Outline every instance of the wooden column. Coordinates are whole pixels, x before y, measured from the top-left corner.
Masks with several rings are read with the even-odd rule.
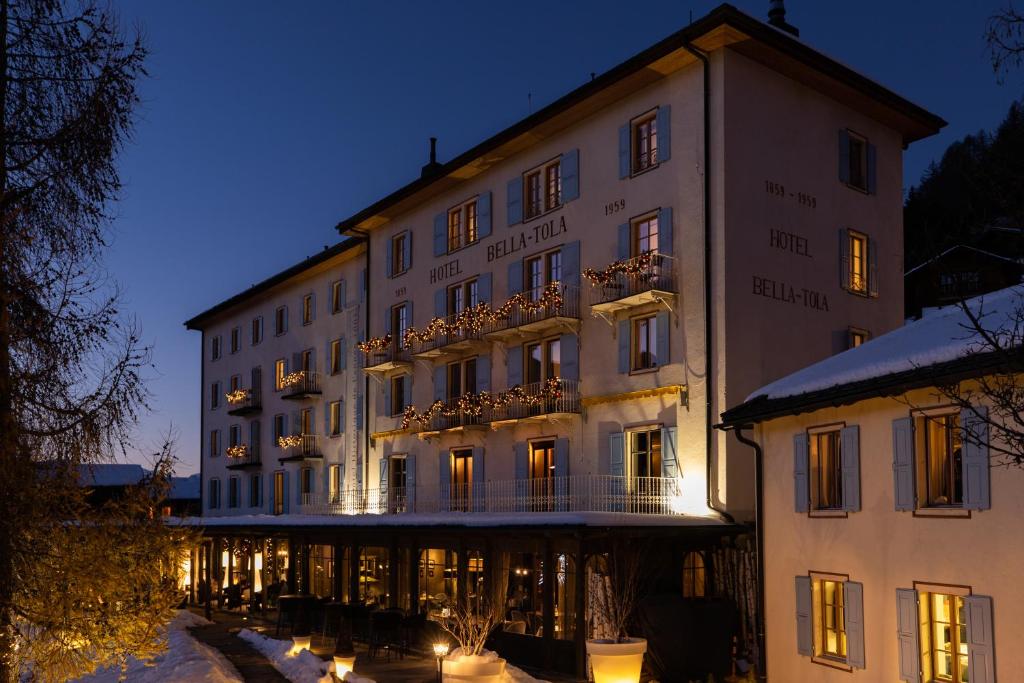
[[[196,599],[195,586],[197,574],[197,549],[193,546],[189,551],[190,566],[189,577],[189,581],[188,600],[189,604],[196,604]]]
[[[557,571],[555,565],[553,542],[550,536],[546,535],[544,540],[543,563],[543,612],[542,616],[543,636],[544,668],[549,669],[553,666],[554,634],[555,618],[554,620],[555,598],[554,586],[557,579]]]
[[[457,584],[456,589],[457,603],[464,608],[468,608],[468,588],[467,584],[468,580],[468,560],[466,547],[461,537],[458,544],[456,571]]]
[[[580,538],[577,547],[576,557],[575,588],[575,624],[574,633],[576,660],[576,676],[582,678],[586,676],[586,610],[587,606],[586,599],[586,592],[588,587],[586,571],[587,557],[585,542]]]
[[[357,542],[353,542],[350,547],[350,603],[357,604],[362,602],[360,594],[360,561],[361,547]]]
[[[408,570],[409,572],[409,581],[408,581],[410,601],[410,613],[417,616],[419,612],[419,573],[420,549],[415,541],[410,541]]]
[[[201,553],[205,556],[204,569],[206,580],[207,589],[205,597],[204,607],[205,616],[207,620],[212,620],[212,590],[211,588],[213,579],[212,568],[212,564],[209,557],[212,553],[212,543],[203,543],[201,547]]]
[[[289,562],[286,577],[290,593],[297,593],[296,568],[297,555],[298,555],[296,546],[298,540],[293,536],[289,536],[288,541],[288,556]]]
[[[218,595],[218,608],[223,607],[223,594],[222,590],[223,574],[223,568],[221,564],[221,558],[223,551],[220,537],[216,537],[213,541],[211,562],[213,573],[214,582],[210,585],[211,593],[211,600],[213,595]]]

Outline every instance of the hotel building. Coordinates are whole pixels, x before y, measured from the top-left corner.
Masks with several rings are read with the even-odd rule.
[[[447,600],[489,595],[507,607],[497,649],[510,660],[582,673],[585,637],[604,634],[591,600],[595,559],[619,538],[652,539],[650,594],[672,609],[673,628],[648,634],[653,661],[685,652],[694,679],[727,663],[731,626],[718,631],[705,624],[737,622],[740,646],[757,654],[756,559],[748,535],[755,512],[754,459],[747,448],[712,428],[720,412],[765,383],[902,324],[902,149],[939,129],[944,121],[802,43],[779,14],[769,25],[725,5],[443,165],[432,156],[419,178],[337,225],[346,242],[188,321],[203,334],[203,522],[216,547],[244,547],[211,567],[220,584],[274,565],[300,590],[430,614]],[[287,330],[252,346],[247,331],[258,315],[275,322],[283,306]],[[258,464],[228,456],[226,448],[257,444]],[[238,411],[254,388],[262,395],[258,410],[243,416]],[[339,280],[348,286],[336,315],[334,291]],[[642,619],[658,624],[656,605]],[[341,367],[330,349],[340,340]],[[227,392],[243,403],[222,404]]]

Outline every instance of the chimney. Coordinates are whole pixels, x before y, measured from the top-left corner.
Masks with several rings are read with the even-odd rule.
[[[428,164],[424,165],[421,170],[421,177],[425,177],[432,174],[440,168],[441,164],[436,161],[436,149],[437,137],[430,137],[430,155]]]
[[[786,12],[784,4],[784,0],[770,0],[770,5],[768,15],[768,23],[777,28],[798,37],[799,35],[799,30],[787,22],[785,18]]]

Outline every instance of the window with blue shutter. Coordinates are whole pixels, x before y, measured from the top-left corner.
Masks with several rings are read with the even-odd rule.
[[[507,273],[507,289],[509,298],[523,290],[524,283],[523,272],[523,263],[521,259],[516,259],[509,263]]]
[[[416,455],[411,453],[406,456],[405,483],[405,495],[406,497],[405,512],[416,512],[416,506],[417,479],[416,460]]]
[[[899,652],[899,679],[907,683],[920,683],[921,675],[921,654],[919,642],[919,621],[918,594],[916,590],[910,589],[897,589],[897,632]]]
[[[658,253],[672,257],[674,253],[673,226],[673,212],[671,207],[662,207],[658,213]]]
[[[619,373],[630,373],[630,321],[626,320],[621,320],[618,324],[617,336],[618,356],[618,369]]]
[[[915,510],[914,446],[913,423],[910,417],[895,419],[892,424],[893,438],[893,465],[895,509],[899,511]]]
[[[813,656],[812,607],[812,595],[811,580],[809,576],[795,576],[797,648],[798,654],[805,656]]]
[[[478,393],[485,392],[490,392],[491,388],[491,360],[489,356],[478,356],[476,359],[476,390]]]
[[[674,426],[662,427],[661,434],[662,460],[661,476],[667,478],[676,478],[678,474],[677,433],[677,427]]]
[[[618,157],[619,165],[619,178],[624,179],[630,177],[631,165],[631,145],[630,143],[631,129],[630,123],[620,126],[618,133],[619,147],[619,153]]]
[[[386,457],[382,457],[379,461],[379,491],[383,492],[388,490],[388,483],[389,459]]]
[[[493,303],[492,294],[492,275],[489,271],[479,276],[477,282],[477,296],[479,302]]]
[[[561,155],[560,164],[561,175],[562,195],[561,199],[563,204],[579,198],[580,193],[579,178],[579,149],[574,149]]]
[[[657,314],[656,319],[656,348],[657,366],[661,367],[669,365],[671,361],[670,336],[671,327],[670,314],[666,311],[662,311]]]
[[[867,258],[867,274],[868,296],[874,298],[879,296],[878,252],[877,241],[869,238],[865,240],[866,244]]]
[[[962,460],[963,504],[964,508],[974,510],[985,510],[991,508],[990,493],[989,428],[987,407],[983,406],[962,409],[960,413],[960,423],[962,431]]]
[[[523,184],[522,176],[517,176],[507,182],[507,225],[512,226],[521,223],[523,215],[522,210]]]
[[[844,599],[843,605],[844,613],[844,625],[847,641],[847,663],[855,668],[865,669],[865,645],[863,601],[863,584],[851,581],[845,581],[843,585]]]
[[[436,318],[447,318],[447,288],[441,287],[434,292],[434,314]]]
[[[576,240],[563,245],[561,252],[561,281],[566,285],[574,287],[579,287],[580,283],[581,269],[580,265],[581,257],[581,248],[580,241]]]
[[[447,366],[443,364],[435,367],[434,372],[434,388],[433,401],[445,400],[447,392]]]
[[[570,334],[563,334],[560,339],[560,345],[561,363],[560,374],[563,379],[576,381],[580,380],[579,351],[579,343],[577,334],[574,333]]]
[[[482,239],[488,236],[492,233],[492,196],[490,191],[483,191],[477,198],[477,235],[478,239]]]
[[[510,388],[523,383],[523,355],[522,346],[507,346],[506,353],[507,383],[507,387]]]
[[[433,254],[435,257],[447,254],[447,217],[446,213],[440,213],[434,216],[433,227]]]
[[[513,446],[515,489],[516,491],[516,507],[517,511],[524,511],[528,509],[529,479],[529,444],[525,442],[517,442]]]
[[[808,435],[802,432],[795,435],[793,439],[794,447],[794,510],[798,513],[808,512],[809,508],[809,442]]]
[[[851,425],[842,429],[840,433],[841,448],[840,453],[842,484],[842,501],[844,511],[855,512],[861,510],[859,439],[859,426]]]
[[[968,656],[968,680],[972,683],[995,683],[993,620],[992,605],[992,597],[980,595],[971,595],[963,598],[963,602],[966,621]]]
[[[659,164],[668,161],[671,157],[671,107],[668,105],[663,105],[658,108],[656,119],[657,141],[657,147],[656,162]]]

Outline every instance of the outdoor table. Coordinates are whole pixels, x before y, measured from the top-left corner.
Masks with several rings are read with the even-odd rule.
[[[344,615],[344,608],[346,603],[338,601],[331,601],[323,604],[324,614],[322,629],[322,634],[325,638],[329,635],[328,630],[328,625],[331,624],[336,628],[340,629],[340,623]]]
[[[275,637],[279,636],[282,620],[285,614],[288,613],[290,618],[290,625],[293,631],[299,615],[303,615],[310,619],[313,604],[316,600],[316,596],[299,594],[288,594],[279,596],[278,601],[278,611]]]

